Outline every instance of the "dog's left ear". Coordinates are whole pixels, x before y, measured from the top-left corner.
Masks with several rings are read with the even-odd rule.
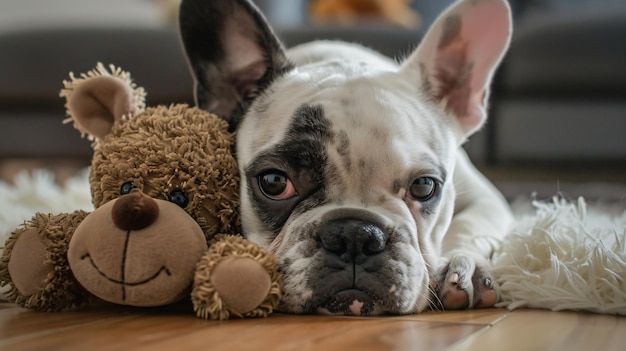
[[[505,0],[462,0],[454,4],[438,17],[415,52],[404,63],[401,70],[418,80],[428,97],[443,107],[447,113],[457,121],[459,142],[463,141],[482,126],[486,119],[486,107],[491,81],[495,70],[504,55],[509,44],[512,27],[510,9]]]
[[[195,94],[196,104],[201,108],[217,114],[228,121],[231,131],[235,129],[240,119],[253,99],[276,78],[292,67],[287,59],[282,45],[256,6],[249,0],[183,0],[180,6],[179,19],[180,31],[184,47],[195,78]]]

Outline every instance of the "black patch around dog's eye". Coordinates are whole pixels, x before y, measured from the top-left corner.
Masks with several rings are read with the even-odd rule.
[[[245,175],[248,180],[248,192],[256,212],[262,221],[268,225],[272,231],[278,232],[290,216],[292,210],[300,206],[300,202],[307,201],[307,207],[311,206],[310,201],[314,196],[316,202],[323,201],[325,192],[323,187],[327,166],[327,155],[326,148],[333,139],[332,125],[325,117],[321,106],[303,105],[295,111],[283,142],[263,153],[259,154],[255,161],[246,168]],[[281,170],[292,181],[298,196],[280,201],[273,201],[265,196],[259,188],[258,176],[271,169]]]
[[[267,229],[277,234],[287,220],[292,209],[299,200],[298,196],[279,201],[273,200],[267,197],[264,192],[260,187],[257,179],[251,179],[248,185],[247,192],[252,204],[255,213],[257,213],[262,222],[267,225]]]
[[[294,112],[290,127],[287,131],[285,141],[274,149],[279,157],[285,160],[295,171],[308,170],[321,175],[325,169],[327,156],[326,147],[334,137],[331,122],[325,118],[323,109],[321,105],[303,105]]]
[[[322,183],[327,163],[326,147],[333,138],[332,124],[324,116],[322,107],[318,105],[313,106],[303,105],[295,111],[289,128],[282,143],[278,144],[271,149],[258,155],[256,161],[247,166],[245,172],[247,178],[253,178],[267,169],[274,168],[285,171],[292,179],[301,178],[309,178],[316,183]]]

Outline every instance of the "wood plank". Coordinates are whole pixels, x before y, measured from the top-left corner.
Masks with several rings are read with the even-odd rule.
[[[398,317],[409,320],[415,320],[433,322],[456,323],[465,323],[487,325],[491,325],[496,323],[510,312],[506,309],[494,308],[487,308],[485,309],[450,311],[429,311],[415,315],[410,315]]]
[[[120,314],[118,311],[99,308],[97,309],[86,309],[74,311],[62,312],[37,312],[25,309],[9,303],[2,303],[0,306],[0,345],[4,344],[7,340],[18,336],[23,338],[26,335],[33,333],[41,333],[42,331],[63,329],[82,324],[89,323]]]
[[[484,327],[478,324],[445,323],[407,320],[393,317],[381,318],[352,318],[342,317],[274,315],[266,319],[256,319],[234,320],[222,322],[206,321],[187,315],[147,314],[141,315],[134,314],[100,320],[40,335],[32,334],[30,338],[6,342],[2,350],[99,350],[103,349],[170,350],[176,349],[195,350],[206,350],[210,348],[245,350],[308,350],[321,348],[328,351],[353,349],[366,350],[411,350],[420,348],[439,349],[452,345]]]
[[[453,346],[450,350],[464,350],[497,351],[505,349],[509,351],[524,350],[579,350],[583,351],[591,350],[614,351],[626,349],[626,318],[617,316],[570,312],[555,312],[544,310],[515,310],[498,323],[481,333],[477,333]]]
[[[442,349],[459,341],[484,327],[479,325],[412,321],[392,317],[384,318],[363,318],[312,316],[274,316],[266,320],[260,321],[246,320],[239,323],[225,323],[221,328],[211,328],[196,332],[185,337],[184,342],[185,348],[191,350],[204,350],[207,346],[207,340],[217,340],[221,348],[232,350],[296,350],[300,351],[313,350],[341,351],[350,350],[397,350]],[[137,349],[139,350],[170,350],[181,344],[181,340],[171,339],[156,345],[149,345]]]
[[[147,315],[139,313],[119,313],[115,316],[80,322],[63,328],[53,328],[43,329],[38,333],[31,333],[1,341],[2,351],[17,350],[89,350],[118,349],[123,350],[156,339],[163,339],[183,334],[195,327],[206,326],[206,321],[198,319],[191,315]],[[73,318],[69,314],[65,318]]]
[[[501,309],[437,312],[429,312],[413,316],[361,317],[298,316],[275,314],[266,319],[250,319],[219,322],[202,320],[195,317],[188,306],[175,306],[168,308],[132,308],[109,305],[97,306],[70,312],[52,313],[37,313],[8,304],[0,304],[0,348],[4,351],[21,350],[99,350],[122,349],[145,350],[197,350],[220,349],[253,350],[349,350],[356,349],[360,351],[379,350],[489,350],[622,350],[626,344],[626,318],[611,316],[569,312],[554,312],[538,310],[518,310],[511,312]]]

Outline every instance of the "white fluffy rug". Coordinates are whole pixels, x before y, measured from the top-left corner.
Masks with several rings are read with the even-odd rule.
[[[29,173],[25,171],[18,174],[14,179],[13,184],[0,181],[0,246],[4,245],[6,238],[18,225],[31,218],[35,212],[54,213],[70,212],[81,209],[89,211],[93,210],[89,189],[87,168],[81,171],[61,185],[55,183],[54,175],[50,171],[40,169]]]
[[[599,313],[626,315],[626,212],[622,203],[612,207],[599,204],[588,206],[583,198],[571,202],[555,196],[550,202],[533,201],[534,211],[526,215],[518,216],[515,224],[494,260],[495,274],[501,286],[503,301],[498,306],[513,309],[521,307],[540,308],[555,310],[580,310]]]
[[[517,220],[501,249],[494,258],[495,272],[502,289],[502,301],[498,306],[513,309],[522,307],[558,310],[578,310],[602,313],[626,315],[626,204],[615,206],[594,204],[589,207],[581,197],[576,201],[568,201],[555,196],[552,201],[544,202],[524,200],[513,204]],[[55,184],[53,175],[43,169],[31,173],[18,174],[13,184],[0,183],[0,246],[16,227],[32,216],[36,211],[55,213],[73,211],[79,209],[92,210],[86,169],[60,186]]]

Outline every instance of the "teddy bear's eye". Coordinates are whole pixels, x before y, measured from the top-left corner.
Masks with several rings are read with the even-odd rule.
[[[126,182],[122,184],[120,188],[120,194],[123,195],[129,194],[132,190],[134,188],[135,188],[132,182]]]
[[[181,208],[185,208],[188,205],[189,201],[185,193],[181,190],[175,190],[169,194],[168,200],[173,203],[181,207]]]

